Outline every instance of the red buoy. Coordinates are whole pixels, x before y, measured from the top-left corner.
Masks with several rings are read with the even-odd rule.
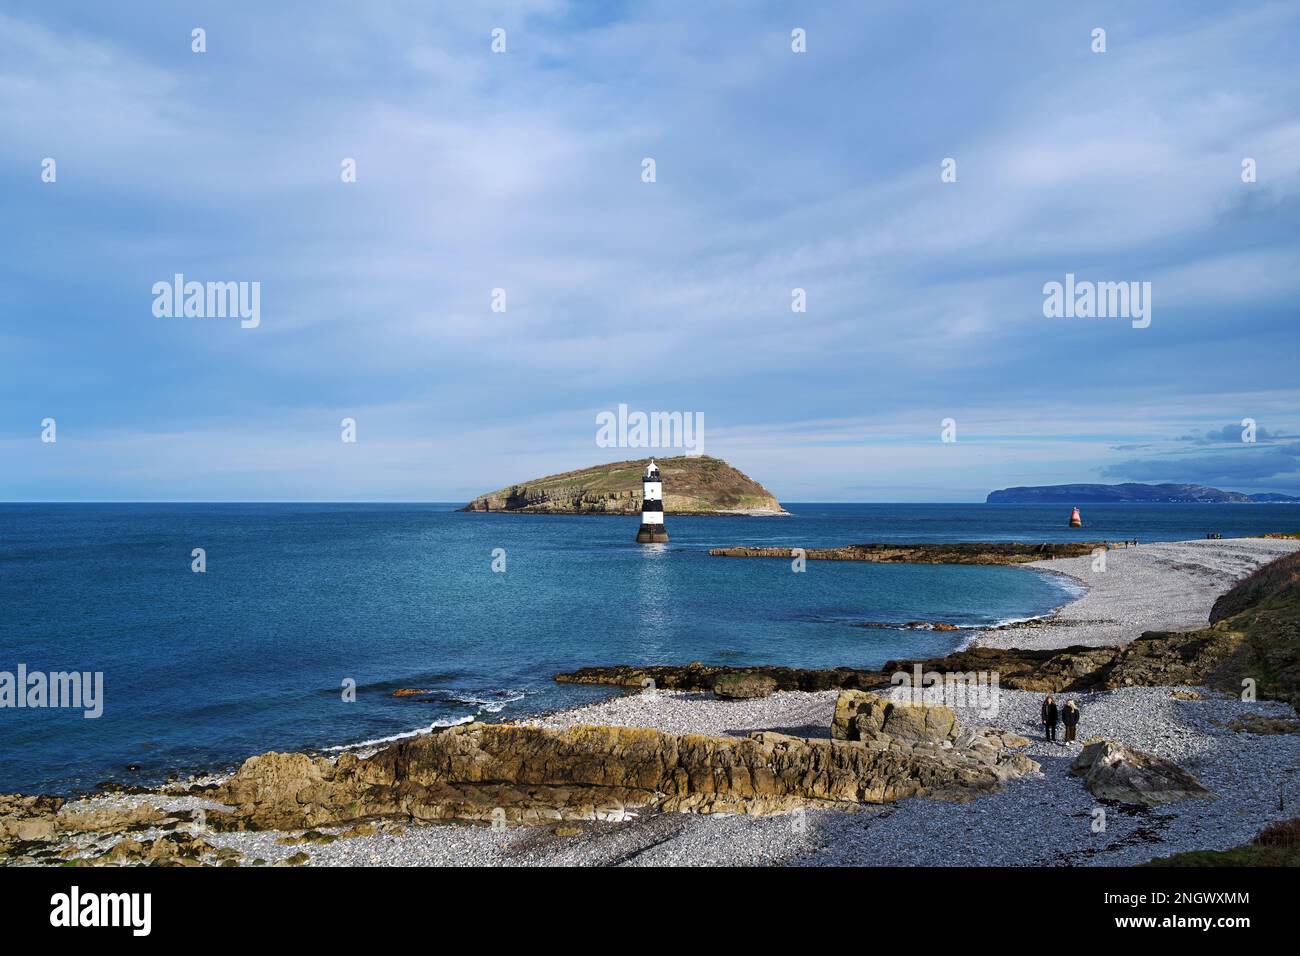
[[[1069,522],[1069,527],[1081,527],[1082,523],[1079,508],[1074,507]]]

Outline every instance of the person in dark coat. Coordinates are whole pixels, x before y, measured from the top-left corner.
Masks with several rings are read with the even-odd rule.
[[[1046,740],[1056,742],[1056,730],[1059,719],[1059,711],[1053,697],[1049,695],[1045,700],[1041,709],[1041,721],[1045,728]]]
[[[1067,700],[1061,712],[1061,720],[1065,727],[1064,739],[1065,743],[1073,742],[1076,738],[1076,731],[1080,716],[1080,712],[1073,700]]]

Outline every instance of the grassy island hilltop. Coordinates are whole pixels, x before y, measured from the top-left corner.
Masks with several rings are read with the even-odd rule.
[[[609,463],[516,483],[479,496],[464,507],[463,511],[556,514],[638,514],[641,508],[642,476],[652,455],[641,458]],[[703,455],[655,458],[662,476],[665,510],[668,514],[721,514],[740,513],[762,515],[786,514],[778,501],[762,485],[721,459]]]

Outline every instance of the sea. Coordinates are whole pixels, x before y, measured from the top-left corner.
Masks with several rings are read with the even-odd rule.
[[[709,557],[708,548],[733,545],[823,547],[865,542],[1171,540],[1295,530],[1300,507],[1285,505],[1093,505],[1084,509],[1084,528],[1067,529],[1069,509],[1054,505],[793,503],[783,517],[667,517],[668,545],[636,545],[637,517],[459,513],[456,504],[225,504],[0,504],[0,672],[102,674],[101,715],[74,708],[0,707],[0,790],[75,795],[106,781],[149,786],[175,775],[230,769],[250,755],[270,750],[320,750],[388,740],[462,722],[510,719],[599,700],[621,692],[615,688],[556,684],[554,674],[592,665],[704,662],[723,665],[878,666],[890,659],[941,655],[963,646],[976,628],[1046,615],[1079,592],[1067,579],[1015,567],[808,562],[801,574],[786,560]],[[955,632],[864,625],[950,622]],[[204,571],[195,572],[195,549],[203,549]]]

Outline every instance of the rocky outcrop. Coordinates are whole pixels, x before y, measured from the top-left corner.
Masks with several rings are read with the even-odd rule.
[[[1004,542],[885,544],[876,543],[851,545],[843,547],[801,549],[807,560],[854,561],[877,563],[950,564],[1017,564],[1043,560],[1076,557],[1091,554],[1095,549],[1106,547],[1106,542],[1062,542],[1035,544]],[[710,556],[731,557],[792,559],[794,550],[788,547],[727,547],[709,549]]]
[[[914,755],[926,755],[961,764],[979,763],[990,768],[1002,779],[1014,778],[1039,770],[1039,765],[1027,757],[1012,751],[1028,746],[1029,741],[1015,734],[992,728],[973,729],[963,727],[950,707],[893,701],[884,696],[862,691],[846,690],[837,697],[832,726],[832,739],[861,742],[867,748]]]
[[[805,669],[771,666],[737,668],[708,665],[693,662],[685,665],[617,665],[606,667],[588,667],[572,672],[558,674],[553,678],[560,683],[607,685],[635,688],[646,687],[651,680],[656,688],[668,690],[695,691],[712,691],[716,679],[723,674],[745,674],[760,675],[773,679],[777,690],[820,691],[843,688],[869,688],[884,686],[889,681],[880,672],[853,668]]]
[[[1172,762],[1109,740],[1099,740],[1086,745],[1071,764],[1069,773],[1082,777],[1085,788],[1097,798],[1132,806],[1154,806],[1188,798],[1204,798],[1215,796],[1198,782],[1195,777]]]
[[[514,484],[480,496],[460,510],[466,511],[559,514],[602,514],[631,515],[640,514],[643,476],[650,454],[642,458],[591,467]],[[665,513],[674,514],[706,514],[735,513],[783,515],[786,511],[764,487],[723,460],[703,455],[655,458],[663,480]]]
[[[1100,690],[1134,686],[1207,685],[1226,689],[1235,685],[1239,688],[1240,675],[1234,662],[1240,642],[1237,637],[1226,631],[1208,628],[1197,631],[1185,632],[1147,632],[1137,639],[1119,648],[1111,661],[1091,675],[1090,684]]]
[[[126,806],[112,805],[74,809],[66,806],[62,797],[13,795],[0,795],[0,849],[11,843],[54,840],[67,835],[81,833],[116,833],[149,826],[164,821],[166,815],[146,801]]]
[[[776,682],[777,690],[820,691],[839,689],[873,690],[888,686],[893,675],[901,671],[911,673],[918,664],[926,672],[949,673],[998,672],[1001,687],[1055,693],[1096,688],[1106,668],[1118,656],[1118,649],[1075,646],[1062,649],[1027,650],[977,646],[941,657],[914,661],[889,661],[879,670],[848,668],[806,669],[766,666],[743,668],[726,668],[694,662],[684,665],[590,667],[554,676],[559,683],[600,684],[639,688],[651,681],[660,689],[690,691],[710,691],[719,673],[743,673],[767,676]]]
[[[55,865],[68,861],[78,864],[124,862],[119,857],[97,852],[95,847],[106,838],[167,825],[174,827],[183,821],[166,813],[146,799],[125,801],[119,799],[66,802],[58,796],[0,795],[0,862],[15,861]],[[163,865],[168,861],[164,858],[175,845],[173,840],[154,847],[150,843],[135,862]],[[124,854],[132,846],[141,846],[128,838],[122,841]]]
[[[882,736],[901,741],[940,741],[953,739],[959,729],[955,713],[951,708],[939,705],[920,705],[895,703],[877,694],[852,690],[841,692],[837,699],[832,725],[832,737],[836,739],[869,741]]]
[[[469,724],[395,744],[366,759],[346,753],[335,761],[298,754],[268,754],[250,759],[210,796],[233,809],[208,813],[208,823],[218,829],[293,829],[350,824],[365,820],[399,818],[419,822],[446,820],[528,823],[581,819],[616,819],[640,809],[705,813],[771,813],[802,806],[837,806],[887,802],[908,797],[966,799],[997,788],[1003,780],[1038,768],[1018,755],[980,753],[981,748],[918,739],[893,748],[846,740],[808,740],[767,731],[744,738],[665,733],[647,728],[585,726],[557,729],[515,725]]]
[[[1207,628],[1186,632],[1149,632],[1121,647],[1092,647],[1077,645],[1059,649],[1034,649],[975,646],[937,658],[889,661],[878,671],[849,668],[799,669],[776,667],[725,668],[701,664],[591,667],[554,676],[557,682],[642,687],[649,681],[666,690],[709,691],[717,674],[734,671],[771,676],[779,690],[877,689],[888,685],[892,675],[919,667],[927,673],[997,672],[1002,688],[1049,693],[1081,692],[1137,686],[1206,686],[1239,693],[1243,677],[1257,681],[1259,696],[1300,702],[1300,617],[1300,595],[1296,595],[1297,609],[1269,604],[1253,607]]]
[[[872,694],[846,691],[837,705],[832,739],[807,739],[763,731],[745,738],[669,733],[638,727],[580,726],[561,729],[509,724],[466,724],[395,743],[365,758],[346,752],[335,759],[299,753],[270,753],[248,759],[232,777],[201,789],[202,796],[223,806],[204,810],[204,825],[215,831],[257,830],[306,831],[281,843],[325,842],[375,832],[375,822],[422,823],[441,821],[535,824],[577,820],[621,820],[640,811],[765,814],[803,807],[845,807],[919,797],[964,801],[998,789],[1004,781],[1037,771],[1039,765],[1012,750],[1025,741],[995,730],[965,731],[947,706],[906,706]],[[78,863],[170,865],[229,864],[234,862],[198,835],[180,828],[193,819],[189,812],[163,810],[148,800],[64,803],[57,797],[0,796],[0,853],[32,861],[70,856]],[[744,696],[770,691],[775,682],[760,675],[725,673],[714,687]],[[102,838],[127,831],[148,831],[115,841],[105,852]],[[94,835],[94,840],[77,845],[74,835]]]
[[[975,646],[942,657],[916,661],[888,661],[881,670],[882,676],[911,671],[919,665],[926,673],[952,674],[976,672],[998,673],[999,686],[1009,689],[1051,693],[1085,690],[1094,686],[1098,673],[1113,661],[1117,653],[1115,648],[1097,648],[1078,645],[1060,649],[1024,649]]]
[[[91,858],[88,862],[99,865],[109,864],[122,865],[132,864],[156,866],[202,866],[200,857],[217,849],[200,837],[184,832],[176,832],[140,842],[130,838],[121,839],[105,854]],[[217,861],[228,859],[237,860],[240,854],[232,850],[218,850]]]
[[[5,847],[14,843],[53,839],[57,832],[55,815],[65,802],[61,798],[49,796],[13,794],[0,796],[0,852],[4,852]]]
[[[769,676],[751,673],[726,672],[717,676],[713,682],[713,691],[719,698],[740,700],[763,698],[770,696],[777,688],[777,681]]]

